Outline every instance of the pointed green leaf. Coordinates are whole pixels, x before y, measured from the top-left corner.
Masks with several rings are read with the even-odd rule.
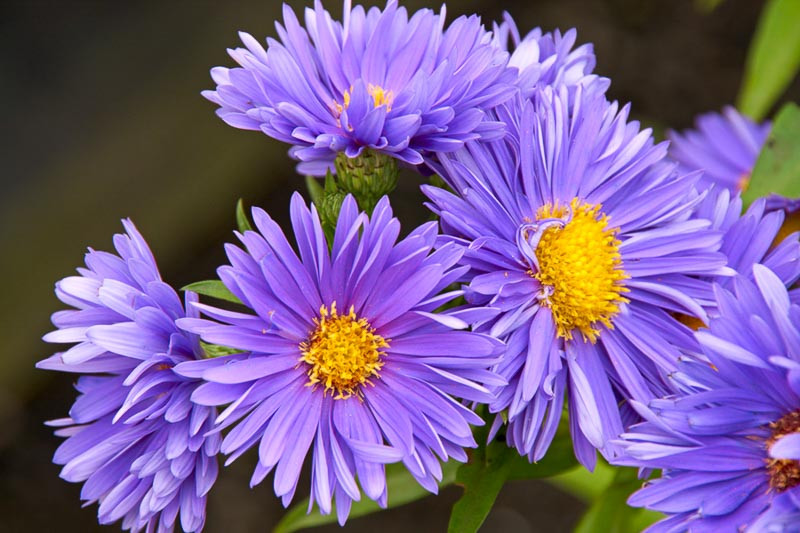
[[[453,506],[448,526],[448,533],[476,533],[488,515],[499,493],[509,476],[512,464],[511,457],[518,452],[503,445],[497,446],[493,443],[488,446],[483,446],[471,451],[471,456],[469,462],[458,469],[456,476],[456,484],[463,486],[464,492],[460,499]]]
[[[328,170],[324,179],[324,185],[323,192],[329,195],[341,190],[339,189],[335,175],[329,170]]]
[[[743,83],[740,91],[737,108],[757,120],[762,120],[795,77],[800,67],[800,0],[769,0],[762,11],[754,37],[749,50]]]
[[[324,189],[319,183],[317,178],[310,176],[306,176],[305,181],[308,192],[312,202],[317,206],[321,205],[324,197]]]
[[[182,288],[183,291],[192,291],[201,295],[235,303],[243,303],[219,280],[208,280],[192,283]]]
[[[432,494],[418,484],[401,462],[386,466],[387,489],[388,497],[387,508],[397,507],[420,499]],[[307,515],[308,499],[292,507],[275,527],[272,533],[291,533],[299,530],[333,523],[337,522],[335,506],[329,515],[321,515],[316,507],[311,513]],[[361,500],[352,504],[348,520],[383,510],[378,504],[363,495]],[[440,488],[452,484],[455,479],[455,472],[459,465],[452,460],[442,465],[443,477],[439,484]]]
[[[488,515],[500,491],[507,480],[544,478],[558,474],[572,468],[577,464],[567,430],[568,425],[562,423],[559,431],[544,458],[537,463],[530,463],[527,458],[519,455],[516,449],[510,448],[501,440],[496,440],[487,446],[483,446],[471,451],[470,461],[459,468],[456,477],[456,484],[464,486],[464,493],[453,507],[448,528],[449,533],[469,533],[478,531]],[[475,435],[479,442],[485,442],[486,438],[483,430],[478,430]]]
[[[747,189],[743,196],[747,202],[751,202],[755,199],[773,193],[789,197],[800,197],[800,107],[791,103],[783,107],[776,118],[769,136],[756,163]],[[800,7],[800,0],[796,2]]]
[[[237,203],[236,210],[236,218],[238,229],[242,234],[246,231],[252,231],[252,226],[250,223],[246,213],[244,207],[243,199],[240,198]]]

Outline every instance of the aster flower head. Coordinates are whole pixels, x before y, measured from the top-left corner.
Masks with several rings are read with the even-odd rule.
[[[760,198],[753,202],[743,214],[743,201],[739,194],[715,184],[708,191],[695,212],[696,217],[710,220],[714,229],[723,232],[723,238],[720,250],[727,257],[728,267],[745,276],[752,277],[752,269],[755,264],[763,264],[782,280],[786,287],[792,286],[800,277],[800,242],[796,227],[793,232],[787,232],[786,218],[791,215],[782,209],[770,210],[770,199]],[[713,313],[716,306],[716,300],[709,284],[699,280],[696,285],[693,295],[698,301],[702,301],[707,310]],[[725,288],[730,288],[734,278],[727,276],[718,276],[711,280]]]
[[[217,476],[218,434],[205,435],[213,428],[214,408],[191,404],[190,397],[199,382],[174,373],[177,363],[199,359],[203,354],[198,337],[176,327],[175,320],[197,314],[190,305],[185,309],[175,290],[162,281],[148,244],[129,220],[122,221],[127,233],[114,236],[117,255],[90,249],[85,258],[86,268],[78,269],[79,275],[65,278],[55,285],[58,298],[73,309],[56,312],[51,318],[57,329],[44,337],[45,341],[75,345],[36,364],[38,368],[80,374],[76,386],[80,394],[66,418],[49,422],[65,440],[57,450],[53,462],[64,466],[60,476],[69,482],[84,482],[81,497],[87,504],[99,502],[98,518],[101,524],[109,524],[121,519],[124,530],[172,531],[179,520],[183,531],[201,531],[204,525],[206,496]],[[186,293],[187,305],[198,300],[195,294]]]
[[[691,276],[730,273],[719,250],[722,234],[711,229],[709,221],[690,217],[700,197],[693,192],[699,175],[675,175],[671,165],[660,164],[667,150],[664,144],[654,146],[649,130],[639,131],[638,123],[627,120],[629,110],[607,102],[601,90],[579,86],[573,91],[564,86],[539,89],[532,99],[507,112],[516,117],[506,141],[487,144],[472,143],[452,156],[441,157],[441,172],[458,194],[427,186],[430,207],[441,217],[445,242],[464,248],[463,263],[471,267],[466,296],[468,303],[499,308],[499,316],[474,323],[474,327],[506,341],[508,348],[496,371],[510,383],[496,389],[498,397],[490,406],[492,412],[508,411],[507,441],[532,460],[543,457],[555,433],[567,395],[574,448],[578,459],[591,469],[596,458],[595,448],[612,458],[615,452],[609,441],[620,434],[631,413],[628,405],[617,406],[622,398],[648,398],[662,387],[663,373],[673,369],[681,353],[677,346],[693,342],[689,331],[670,316],[675,312],[704,317],[702,306],[680,289]]]
[[[679,133],[671,130],[668,135],[671,142],[669,154],[671,158],[680,163],[684,171],[703,170],[702,184],[707,187],[713,184],[735,191],[741,191],[746,188],[758,156],[771,128],[770,123],[758,124],[731,107],[725,107],[721,114],[713,112],[701,115],[696,119],[696,129]]]
[[[523,97],[528,98],[533,94],[535,89],[548,85],[553,86],[564,85],[571,88],[580,84],[599,83],[606,90],[611,81],[593,74],[596,61],[592,43],[586,43],[574,48],[577,38],[577,30],[571,29],[563,34],[558,30],[545,33],[538,26],[522,37],[514,20],[508,13],[504,13],[503,22],[494,25],[494,40],[497,47],[510,53],[509,66],[517,69],[519,73],[518,83]]]
[[[410,14],[394,0],[390,0],[383,10],[344,3],[342,22],[335,21],[318,0],[312,9],[306,9],[304,29],[289,6],[283,5],[284,23],[276,25],[279,40],[268,39],[266,49],[247,33],[240,34],[245,47],[229,51],[239,68],[216,67],[211,71],[218,88],[203,93],[206,98],[220,106],[217,113],[227,123],[237,128],[257,130],[291,145],[290,155],[301,162],[298,169],[305,174],[321,175],[331,168],[336,154],[342,152],[352,159],[367,148],[415,166],[421,164],[425,153],[456,150],[465,140],[502,135],[502,124],[483,120],[486,111],[513,96],[516,70],[506,68],[507,54],[492,45],[490,33],[485,30],[477,16],[461,17],[445,28],[445,7],[438,15],[427,9]]]
[[[493,314],[492,309],[470,308],[437,313],[436,309],[463,293],[458,291],[440,292],[462,276],[467,268],[456,265],[463,252],[454,244],[431,252],[438,233],[436,223],[423,224],[397,243],[400,228],[384,196],[370,217],[358,212],[352,195],[344,199],[330,250],[315,207],[308,208],[296,192],[291,203],[291,218],[299,256],[276,223],[261,209],[253,209],[257,230],[238,235],[245,248],[226,247],[230,263],[217,271],[224,283],[255,315],[235,312],[197,305],[211,319],[184,319],[179,323],[208,341],[248,352],[181,364],[176,371],[206,381],[193,395],[192,400],[203,405],[228,405],[218,418],[219,428],[232,427],[220,446],[231,462],[251,447],[258,447],[259,460],[250,483],[258,484],[274,469],[274,490],[287,506],[295,493],[302,464],[309,454],[312,460],[311,504],[315,502],[323,513],[331,513],[333,498],[341,524],[346,520],[352,501],[366,496],[385,506],[387,493],[384,464],[401,461],[422,486],[435,493],[442,472],[439,460],[466,460],[465,447],[475,446],[469,424],[482,424],[481,418],[452,397],[487,403],[492,397],[485,385],[496,385],[503,381],[487,370],[498,358],[503,344],[487,335],[463,331],[472,320]]]
[[[732,284],[732,292],[716,286],[719,314],[711,319],[709,328],[696,333],[707,361],[686,360],[671,377],[675,394],[636,406],[646,421],[632,427],[623,437],[627,454],[622,464],[663,470],[659,478],[650,481],[629,499],[630,505],[650,508],[666,513],[669,517],[651,527],[650,531],[795,531],[800,519],[800,343],[800,307],[791,303],[782,279],[763,265],[754,265],[751,277],[738,276]]]
[[[770,211],[781,211],[784,215],[784,221],[776,237],[776,241],[798,239],[797,233],[800,232],[800,198],[788,198],[775,194],[771,194],[766,197],[765,208]],[[800,303],[800,287],[796,286],[790,293],[790,296],[794,302]]]

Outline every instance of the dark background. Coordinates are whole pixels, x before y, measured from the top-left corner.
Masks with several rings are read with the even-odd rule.
[[[34,371],[33,364],[55,350],[39,340],[49,329],[49,314],[62,307],[53,294],[53,283],[80,265],[86,245],[108,250],[121,217],[131,216],[152,246],[165,279],[177,286],[213,276],[215,266],[224,262],[221,244],[230,238],[236,198],[267,208],[281,223],[287,220],[288,196],[303,185],[285,154],[286,147],[258,133],[234,130],[218,120],[199,92],[213,86],[207,72],[212,65],[231,65],[225,47],[238,45],[236,31],[243,28],[259,38],[274,34],[273,21],[279,16],[280,4],[271,0],[223,2],[181,0],[169,2],[0,2],[0,100],[3,104],[1,137],[0,260],[0,347],[0,532],[64,532],[115,531],[96,525],[96,506],[80,509],[79,487],[62,481],[50,459],[59,442],[41,422],[65,415],[74,396],[71,377]],[[513,13],[523,33],[537,24],[545,29],[578,27],[579,43],[594,42],[598,60],[597,72],[612,79],[611,98],[633,102],[633,116],[657,127],[688,127],[697,114],[735,101],[748,45],[763,1],[727,0],[710,15],[688,0],[529,0],[525,1],[455,0],[448,4],[448,18],[475,11],[487,21],[498,19],[504,9]],[[222,473],[210,499],[207,532],[268,532],[283,512],[271,492],[271,478],[251,492],[247,485],[254,458],[244,457]],[[483,531],[567,531],[578,521],[583,504],[547,485],[535,482],[514,482],[505,487]],[[450,487],[440,496],[347,524],[350,531],[443,531],[459,489]],[[418,177],[406,176],[393,203],[406,228],[427,217],[419,208]],[[411,9],[438,4],[416,0],[404,2]],[[798,100],[800,88],[796,82],[788,96]],[[325,4],[338,17],[339,1]],[[307,3],[291,2],[297,9]]]

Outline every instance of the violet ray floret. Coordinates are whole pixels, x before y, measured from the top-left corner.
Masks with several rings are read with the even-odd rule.
[[[494,316],[496,310],[479,306],[436,310],[460,295],[462,291],[441,292],[462,277],[467,267],[457,265],[463,251],[453,244],[432,251],[438,234],[436,222],[424,224],[399,241],[400,228],[386,197],[379,201],[371,217],[359,212],[352,196],[345,197],[330,249],[315,206],[308,207],[296,192],[291,201],[291,220],[297,252],[278,225],[261,209],[252,210],[256,230],[237,235],[245,248],[227,246],[229,264],[218,269],[220,278],[251,312],[242,314],[202,305],[201,311],[211,319],[184,319],[178,323],[208,341],[244,350],[248,353],[178,364],[177,373],[205,380],[192,397],[198,404],[226,406],[217,421],[220,428],[230,428],[220,447],[232,462],[249,448],[258,448],[258,461],[250,483],[255,486],[274,471],[274,490],[286,506],[293,499],[304,460],[311,459],[311,502],[327,515],[335,502],[340,524],[346,520],[352,502],[365,496],[385,507],[388,493],[384,464],[401,462],[423,487],[435,493],[442,475],[441,460],[466,461],[465,447],[476,447],[470,427],[484,422],[460,401],[487,403],[493,400],[488,387],[504,382],[488,369],[497,362],[504,344],[488,335],[464,330],[469,322]]]
[[[215,416],[215,408],[192,403],[190,398],[201,382],[173,372],[178,363],[198,360],[204,356],[198,337],[177,327],[177,319],[199,316],[191,304],[197,302],[197,294],[186,292],[186,309],[174,289],[163,282],[147,243],[129,220],[122,221],[127,233],[114,235],[115,254],[90,249],[85,258],[86,268],[78,268],[79,275],[65,278],[56,284],[57,297],[72,308],[54,313],[51,320],[57,329],[44,336],[44,341],[74,345],[38,363],[37,368],[80,374],[75,385],[80,394],[66,418],[51,422],[59,436],[67,437],[55,453],[54,462],[63,466],[61,477],[70,482],[84,483],[80,496],[88,504],[99,503],[98,518],[102,525],[122,520],[123,530],[171,532],[178,524],[186,532],[202,531],[205,521],[206,496],[216,479],[220,436],[210,433]]]

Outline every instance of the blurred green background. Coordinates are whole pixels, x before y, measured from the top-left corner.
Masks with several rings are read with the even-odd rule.
[[[0,230],[2,295],[0,326],[4,358],[0,370],[0,532],[66,532],[113,531],[96,525],[96,506],[80,509],[78,486],[61,481],[50,459],[58,441],[41,422],[64,416],[74,396],[71,377],[36,371],[32,365],[55,350],[39,340],[49,329],[49,314],[62,307],[53,294],[53,282],[75,271],[87,246],[108,250],[121,218],[131,216],[150,243],[166,280],[176,286],[212,277],[216,266],[225,262],[221,244],[230,239],[236,198],[268,209],[279,222],[286,222],[289,194],[303,186],[281,144],[258,133],[234,130],[215,117],[213,106],[200,97],[200,90],[213,87],[207,72],[211,66],[232,64],[224,49],[238,44],[237,30],[246,30],[259,38],[274,34],[273,21],[280,15],[279,1],[70,2],[54,1],[0,2],[0,100],[3,106]],[[448,18],[475,11],[491,22],[509,9],[524,32],[536,25],[548,29],[578,27],[579,43],[594,42],[598,58],[597,72],[612,79],[611,98],[633,102],[633,115],[660,130],[665,126],[688,127],[697,113],[716,109],[735,100],[749,43],[763,1],[726,0],[709,14],[692,1],[608,0],[455,0],[448,3]],[[532,481],[508,483],[482,531],[568,531],[579,519],[582,503],[546,484]],[[252,460],[245,457],[223,472],[210,498],[207,531],[232,533],[269,531],[282,513],[269,481],[252,491],[247,487]],[[459,489],[450,486],[443,495],[348,523],[349,531],[443,531]],[[404,179],[392,204],[407,228],[425,219],[417,189],[421,180],[411,174]],[[800,85],[796,81],[783,99],[800,99]],[[403,3],[411,9],[439,6],[417,0]],[[326,7],[338,16],[340,2],[325,2]],[[297,10],[308,3],[290,2]]]

